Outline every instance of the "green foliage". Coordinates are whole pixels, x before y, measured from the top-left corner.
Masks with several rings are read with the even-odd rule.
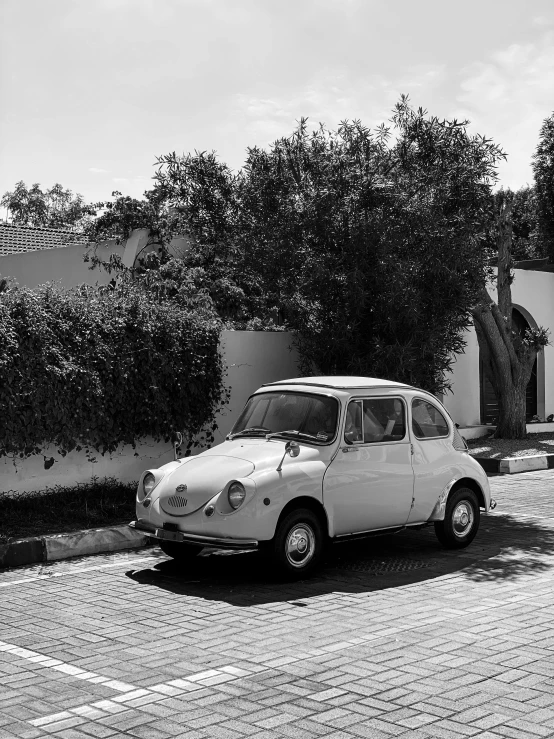
[[[290,138],[277,141],[270,151],[250,150],[242,186],[247,221],[254,224],[244,244],[250,261],[263,271],[264,282],[276,302],[284,307],[287,322],[296,332],[306,371],[310,365],[323,373],[373,375],[407,382],[438,392],[448,387],[444,376],[452,361],[452,355],[463,350],[462,330],[470,324],[470,309],[487,272],[487,256],[482,236],[490,188],[495,180],[495,163],[504,155],[489,140],[467,134],[465,123],[441,121],[420,110],[414,111],[404,97],[394,111],[391,130],[381,127],[373,134],[359,122],[343,123],[335,133],[321,127],[310,134],[304,120]]]
[[[167,225],[171,233],[182,233],[193,234],[196,242],[200,245],[218,245],[222,251],[228,246],[236,229],[239,206],[237,188],[240,180],[239,176],[233,174],[227,165],[218,161],[214,152],[197,152],[180,156],[174,152],[157,158],[158,169],[155,176],[156,185],[155,190],[161,199],[167,203],[169,217]]]
[[[0,455],[27,456],[40,453],[46,445],[54,444],[62,455],[83,447],[103,453],[114,451],[120,444],[134,444],[141,438],[149,436],[168,441],[173,431],[183,431],[189,447],[193,444],[192,437],[204,430],[209,444],[213,439],[215,413],[226,398],[222,383],[223,368],[218,346],[221,323],[209,305],[191,311],[169,301],[161,302],[132,281],[122,279],[110,288],[81,287],[66,291],[55,285],[46,285],[32,290],[11,285],[0,297]],[[45,459],[48,467],[54,458]]]
[[[545,119],[540,130],[539,141],[533,159],[532,165],[534,174],[540,236],[546,246],[551,262],[554,262],[554,112]]]
[[[218,161],[214,153],[201,152],[179,156],[174,152],[157,158],[155,197],[167,204],[167,216],[160,224],[159,232],[166,246],[175,235],[186,235],[193,245],[179,262],[175,261],[166,268],[163,279],[172,282],[186,281],[189,290],[194,284],[199,292],[210,297],[216,310],[227,328],[254,330],[280,330],[284,328],[279,321],[279,304],[260,264],[253,262],[246,242],[253,232],[254,220],[259,216],[245,209],[244,194],[244,173],[233,174],[227,165]],[[155,260],[151,260],[145,267],[155,268]]]
[[[305,371],[382,376],[416,384],[436,392],[446,388],[445,374],[455,353],[464,350],[460,332],[470,324],[470,309],[487,275],[491,253],[485,237],[497,162],[505,155],[490,141],[467,133],[466,122],[444,121],[413,110],[404,96],[394,111],[391,129],[382,126],[372,133],[359,122],[344,122],[336,132],[321,127],[310,133],[304,119],[292,136],[276,141],[269,150],[250,148],[244,168],[235,175],[212,154],[161,157],[155,182],[176,215],[168,230],[189,234],[196,244],[186,269],[201,269],[208,292],[223,317],[230,315],[213,286],[225,286],[225,299],[233,298],[252,315],[279,316],[295,331]]]
[[[546,246],[542,238],[539,228],[538,206],[535,188],[527,186],[514,191],[509,188],[501,188],[490,195],[485,240],[492,257],[496,259],[496,245],[498,237],[498,215],[505,197],[511,198],[512,206],[512,235],[511,250],[512,262],[545,258],[548,254]]]
[[[512,226],[513,230],[512,243],[512,255],[515,261],[521,260],[540,259],[548,255],[545,243],[542,239],[539,230],[538,207],[535,189],[529,186],[521,188],[514,192],[513,199]]]
[[[13,224],[26,226],[81,230],[85,228],[96,212],[95,206],[86,204],[80,194],[74,195],[71,190],[63,188],[61,184],[57,183],[51,188],[43,191],[37,182],[28,188],[22,180],[15,185],[14,192],[5,192],[1,199],[0,204],[8,209]]]
[[[115,191],[111,193],[115,201],[101,202],[94,204],[94,208],[101,214],[87,225],[87,234],[91,242],[98,242],[110,240],[123,241],[127,239],[134,228],[145,228],[149,229],[152,241],[156,241],[160,236],[160,232],[164,225],[166,210],[157,190],[145,192],[145,198],[141,200],[122,195],[120,191]]]

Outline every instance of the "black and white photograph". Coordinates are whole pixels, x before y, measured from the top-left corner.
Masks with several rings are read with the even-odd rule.
[[[554,6],[550,0],[466,0],[465,4],[419,0],[0,0],[0,739],[554,739]]]

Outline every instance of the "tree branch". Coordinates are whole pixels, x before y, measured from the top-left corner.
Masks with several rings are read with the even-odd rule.
[[[498,307],[502,315],[505,316],[507,330],[510,334],[512,326],[512,303],[511,288],[512,276],[511,272],[512,224],[513,194],[509,191],[503,195],[498,222],[498,234],[497,238],[498,256],[497,290],[498,298]]]

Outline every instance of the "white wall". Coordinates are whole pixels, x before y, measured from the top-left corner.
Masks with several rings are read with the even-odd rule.
[[[113,477],[126,482],[137,480],[144,469],[158,467],[173,459],[173,447],[169,444],[146,440],[134,450],[128,445],[112,455],[96,455],[97,462],[87,461],[85,452],[73,452],[63,458],[53,449],[43,451],[46,458],[52,456],[58,461],[49,469],[45,471],[43,456],[15,460],[15,464],[8,458],[0,458],[0,492],[15,491],[34,491],[57,485],[69,486],[79,482],[89,482],[92,476],[102,477]],[[286,332],[267,332],[223,331],[221,349],[225,363],[228,367],[227,386],[231,388],[231,402],[218,418],[219,428],[216,434],[216,443],[220,443],[232,427],[249,395],[264,383],[293,377],[298,374],[296,352],[290,350],[292,335]]]
[[[479,351],[475,332],[473,328],[466,333],[467,346],[464,354],[458,355],[453,366],[452,381],[452,393],[447,393],[444,398],[444,403],[456,422],[463,426],[480,424],[479,367]],[[549,329],[551,333],[551,341],[554,342],[554,273],[525,270],[515,270],[515,277],[512,286],[512,299],[515,306],[523,308],[533,318],[537,325]],[[544,372],[539,371],[538,382],[540,386],[538,393],[539,398],[538,411],[546,416],[554,412],[554,346],[547,346],[544,351],[544,357],[539,363],[539,370],[544,366]],[[490,291],[493,298],[496,299],[496,292],[494,288]],[[544,387],[544,402],[541,391]]]
[[[106,284],[114,277],[103,270],[96,269],[90,270],[90,264],[83,261],[85,253],[91,247],[80,245],[38,250],[31,252],[18,253],[0,256],[0,274],[4,277],[14,277],[20,285],[32,288],[47,282],[60,281],[64,287],[72,287],[82,284]],[[125,247],[123,243],[118,245],[113,241],[106,245],[99,245],[96,252],[100,258],[107,260],[110,254],[115,253],[123,256]]]
[[[292,333],[286,332],[224,331],[222,335],[222,352],[228,367],[227,386],[231,388],[231,402],[218,418],[219,428],[216,434],[216,443],[220,443],[231,429],[249,396],[263,384],[298,376],[298,354],[292,347]]]
[[[465,334],[466,345],[464,353],[456,356],[451,377],[452,391],[445,394],[442,400],[455,422],[462,426],[480,424],[479,360],[479,351],[476,334],[473,328]]]

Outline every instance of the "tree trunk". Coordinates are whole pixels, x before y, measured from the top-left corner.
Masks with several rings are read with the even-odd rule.
[[[494,302],[483,286],[481,298],[472,310],[473,317],[485,372],[495,391],[499,407],[499,415],[494,438],[525,438],[527,434],[526,427],[526,391],[537,351],[525,345],[512,329],[511,264],[512,218],[512,196],[508,193],[503,201],[498,221],[498,262],[497,285],[498,303]]]
[[[485,374],[493,386],[498,403],[499,414],[494,438],[525,438],[527,433],[526,428],[526,391],[535,357],[537,352],[526,352],[518,359],[517,363],[511,362],[500,332],[491,315],[485,313],[483,302],[474,312],[474,323]]]
[[[502,378],[498,384],[497,397],[499,408],[499,417],[494,436],[495,438],[518,439],[526,438],[527,433],[526,426],[526,386],[520,383],[514,385],[508,377],[506,383]]]

